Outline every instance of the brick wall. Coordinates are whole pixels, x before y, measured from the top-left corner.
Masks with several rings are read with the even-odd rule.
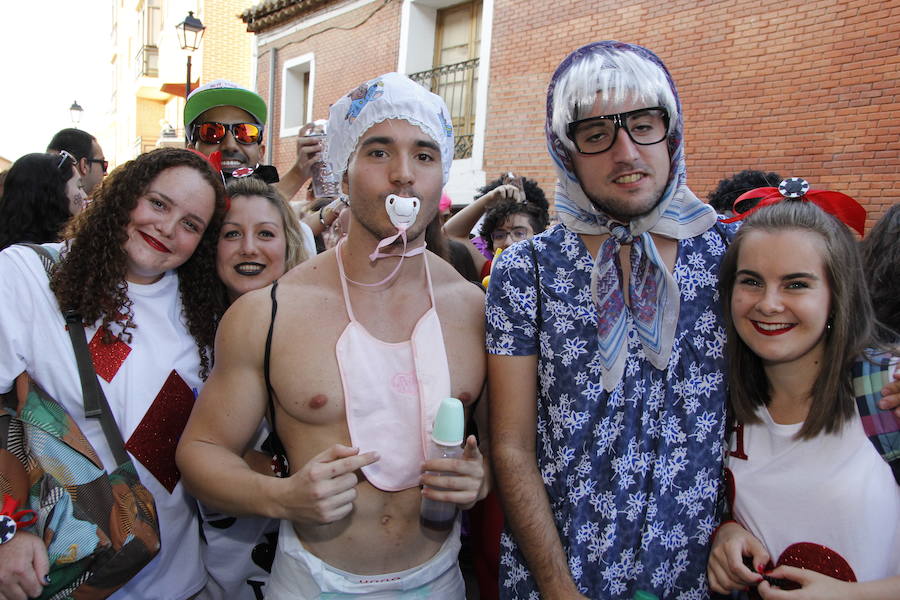
[[[362,82],[379,74],[396,70],[398,55],[400,23],[400,2],[393,2],[383,5],[378,2],[365,5],[357,9],[275,41],[259,48],[257,72],[257,91],[268,101],[269,74],[272,48],[277,48],[276,75],[274,102],[269,103],[269,128],[268,143],[273,145],[273,162],[281,173],[289,169],[296,157],[296,137],[279,138],[281,117],[282,71],[285,61],[309,53],[315,54],[315,78],[313,102],[313,119],[327,118],[329,106],[342,95]],[[318,13],[304,16],[309,18]]]
[[[139,97],[135,99],[136,107],[136,135],[141,138],[146,142],[154,143],[160,134],[160,126],[159,121],[164,117],[164,102]]]
[[[484,166],[489,178],[510,167],[532,175],[550,192],[555,175],[546,154],[543,133],[546,85],[554,68],[571,49],[598,39],[615,39],[646,45],[662,58],[674,77],[684,107],[689,186],[702,198],[713,189],[720,178],[749,167],[807,178],[814,187],[839,190],[854,196],[869,209],[868,227],[891,205],[900,201],[900,106],[896,105],[900,82],[900,8],[894,0],[769,0],[634,2],[559,0],[549,6],[541,0],[495,0],[489,113]]]
[[[684,109],[689,186],[703,199],[721,179],[747,167],[807,178],[814,187],[839,190],[854,196],[870,210],[869,227],[889,206],[900,201],[900,107],[896,102],[900,84],[900,8],[895,0],[765,0],[640,2],[564,0],[495,0],[484,170],[489,180],[510,168],[535,178],[550,195],[555,175],[546,151],[543,130],[546,88],[552,71],[567,53],[580,45],[605,38],[644,44],[662,57],[677,83]],[[259,49],[257,89],[267,97],[270,49],[278,47],[275,104],[270,107],[273,130],[280,120],[281,69],[285,60],[310,52],[316,55],[315,118],[326,117],[328,104],[361,81],[396,67],[401,3],[397,0],[385,4],[368,22],[353,28],[382,4],[375,2]],[[278,169],[287,169],[294,157],[293,139],[270,137]]]
[[[217,79],[224,78],[243,86],[252,87],[250,79],[250,61],[252,46],[255,42],[254,35],[246,31],[246,26],[238,17],[242,11],[254,4],[254,0],[211,0],[204,3],[202,20],[208,31],[202,42],[203,62],[203,70],[201,84]]]

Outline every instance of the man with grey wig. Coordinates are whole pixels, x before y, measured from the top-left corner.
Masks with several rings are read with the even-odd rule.
[[[639,589],[672,599],[707,598],[705,572],[708,540],[715,526],[725,427],[724,337],[716,289],[719,260],[733,231],[686,187],[682,117],[677,91],[663,63],[646,48],[607,40],[585,46],[568,55],[553,75],[547,94],[546,137],[558,178],[555,201],[561,224],[505,251],[494,268],[487,296],[487,334],[492,455],[508,528],[502,537],[500,589],[503,598],[592,598],[631,599]]]

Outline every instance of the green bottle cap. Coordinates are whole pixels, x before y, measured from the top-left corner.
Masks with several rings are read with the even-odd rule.
[[[641,590],[637,590],[632,600],[658,600],[658,597],[653,593]]]
[[[460,400],[453,398],[445,398],[441,403],[434,421],[432,436],[434,442],[443,446],[457,446],[461,445],[464,439],[464,429],[465,423],[463,406]]]

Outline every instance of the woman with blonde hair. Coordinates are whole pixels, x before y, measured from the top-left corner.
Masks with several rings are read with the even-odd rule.
[[[229,304],[245,293],[268,286],[290,269],[309,258],[309,249],[300,223],[288,204],[274,186],[252,175],[239,178],[228,178],[227,189],[229,205],[217,244],[216,270],[223,283]],[[201,506],[205,544],[203,548],[204,561],[211,580],[198,600],[255,600],[257,591],[265,592],[279,522],[261,517],[248,516],[233,518]],[[244,458],[258,471],[271,473],[272,455],[278,448],[265,445],[269,452],[248,451]],[[262,448],[270,430],[262,423],[252,448]]]

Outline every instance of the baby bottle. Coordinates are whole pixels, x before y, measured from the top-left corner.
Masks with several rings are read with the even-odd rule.
[[[443,458],[460,458],[463,453],[462,444],[464,440],[464,414],[462,402],[455,398],[446,398],[442,402],[435,418],[430,447],[427,453],[428,459]],[[421,504],[421,512],[420,519],[423,526],[436,530],[449,530],[454,524],[458,508],[454,503],[433,500],[428,498],[423,498]]]

